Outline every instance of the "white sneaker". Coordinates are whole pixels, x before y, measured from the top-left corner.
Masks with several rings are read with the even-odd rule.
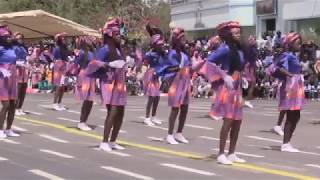
[[[21,116],[23,114],[21,114],[19,109],[16,109],[15,112],[16,117],[17,116]]]
[[[77,128],[83,131],[90,131],[93,129],[90,127],[85,123],[78,123],[77,127],[79,127]]]
[[[167,142],[172,145],[176,145],[180,143],[176,141],[173,135],[168,135],[166,139]]]
[[[175,139],[179,142],[187,144],[190,142],[181,134],[183,133],[178,133],[176,134],[175,135]]]
[[[6,133],[7,137],[19,137],[20,135],[14,132],[14,131],[10,129],[11,130],[5,130],[5,135]]]
[[[161,125],[163,123],[155,117],[151,117],[151,122],[157,125]]]
[[[58,104],[54,104],[53,103],[52,108],[57,111],[62,111],[62,110]]]
[[[19,109],[20,114],[22,115],[26,115],[26,113],[21,109]]]
[[[109,152],[113,151],[112,150],[112,149],[109,144],[110,143],[101,142],[99,148],[104,151]]]
[[[112,149],[119,150],[123,150],[126,149],[122,146],[121,146],[118,144],[114,142],[110,142],[109,145]]]
[[[150,118],[145,118],[144,123],[145,125],[150,126],[155,126],[155,125],[151,120]]]
[[[274,126],[273,130],[277,133],[275,134],[281,135],[279,136],[284,136],[284,133],[281,126]]]
[[[240,158],[235,155],[237,154],[231,154],[229,155],[228,155],[227,159],[232,162],[239,163],[246,163],[246,161],[245,160]]]
[[[253,106],[251,102],[249,101],[245,101],[244,104],[246,107],[253,108]]]
[[[7,137],[7,136],[3,130],[0,130],[0,139],[3,139]]]
[[[226,156],[224,155],[226,154],[222,154],[217,157],[217,162],[220,164],[227,165],[231,165],[234,163],[232,161],[228,160]]]
[[[58,105],[62,111],[66,110],[66,107],[64,105],[58,104]]]
[[[281,151],[284,152],[291,152],[295,153],[296,152],[301,152],[299,150],[295,148],[289,143],[285,144],[284,143],[281,147]]]

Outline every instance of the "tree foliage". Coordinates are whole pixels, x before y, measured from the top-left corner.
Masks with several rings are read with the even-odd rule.
[[[165,31],[169,30],[170,14],[170,6],[165,0],[0,0],[0,13],[4,13],[22,11],[40,9],[71,20],[95,29],[98,29],[103,26],[106,20],[110,17],[118,17],[124,20],[125,23],[129,32],[129,36],[134,37],[141,37],[145,36],[144,26],[148,18],[161,20],[159,26]]]

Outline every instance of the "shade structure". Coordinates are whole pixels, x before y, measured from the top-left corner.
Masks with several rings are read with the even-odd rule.
[[[65,32],[70,36],[74,36],[89,35],[99,37],[101,36],[98,31],[82,25],[69,20],[41,10],[33,10],[27,11],[16,12],[4,14],[0,14],[0,24],[7,24],[11,30],[11,31],[15,32],[19,32],[23,33],[26,39],[46,38],[51,37],[58,33]]]

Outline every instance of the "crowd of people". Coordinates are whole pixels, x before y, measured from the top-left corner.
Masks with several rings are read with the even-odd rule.
[[[274,128],[276,132],[284,137],[281,151],[288,152],[299,152],[289,143],[300,118],[300,111],[303,106],[305,97],[318,98],[318,76],[320,69],[320,53],[316,52],[317,47],[311,42],[303,43],[301,35],[293,31],[283,36],[279,31],[273,39],[269,37],[259,43],[252,35],[247,39],[241,38],[241,28],[239,22],[231,21],[219,24],[216,28],[218,33],[207,41],[203,40],[188,42],[186,38],[186,32],[181,28],[174,28],[171,33],[170,41],[166,41],[163,33],[160,28],[150,23],[146,24],[146,29],[150,36],[150,42],[147,48],[143,48],[136,43],[127,43],[120,32],[121,21],[115,18],[107,21],[101,30],[102,38],[87,36],[76,37],[72,44],[67,43],[67,33],[60,33],[54,36],[54,43],[49,43],[28,47],[24,42],[24,35],[18,32],[12,33],[6,25],[0,25],[0,98],[2,105],[0,113],[0,138],[21,136],[11,129],[15,115],[26,115],[22,109],[28,86],[41,90],[48,90],[54,92],[52,110],[63,111],[67,109],[62,103],[64,93],[68,90],[74,92],[77,98],[82,101],[81,112],[77,126],[79,130],[88,131],[92,130],[87,122],[97,95],[101,96],[101,103],[107,110],[104,128],[103,140],[99,146],[103,151],[124,150],[122,146],[116,143],[123,122],[128,93],[147,96],[147,101],[145,118],[143,122],[148,126],[158,126],[163,123],[156,118],[161,92],[167,93],[170,110],[168,117],[168,132],[166,140],[169,144],[190,143],[183,134],[183,130],[187,117],[191,97],[211,97],[212,107],[208,111],[211,118],[216,120],[222,119],[223,123],[220,133],[219,153],[217,161],[222,164],[230,165],[235,162],[240,163],[247,162],[234,154],[243,117],[243,105],[253,108],[250,101],[256,97],[263,98],[277,98],[279,102],[279,121]],[[225,148],[228,137],[230,137],[229,152],[225,155]],[[285,115],[287,117],[283,131],[281,125]],[[7,128],[3,130],[4,120],[7,120]],[[174,126],[177,118],[179,122],[176,131]]]

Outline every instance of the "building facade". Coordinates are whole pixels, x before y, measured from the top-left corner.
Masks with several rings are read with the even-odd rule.
[[[204,35],[209,34],[214,32],[214,28],[220,23],[224,21],[233,20],[238,20],[243,27],[248,30],[244,32],[250,32],[254,33],[255,28],[254,5],[254,0],[171,0],[171,16],[175,26],[182,27],[195,36]]]
[[[210,35],[214,33],[214,29],[219,23],[230,20],[235,20],[239,21],[243,28],[243,34],[246,36],[253,34],[260,38],[265,32],[274,32],[278,30],[283,32],[296,31],[301,32],[306,39],[314,39],[319,43],[320,27],[320,0],[171,0],[171,14],[173,25],[185,28],[194,37],[206,35]]]

